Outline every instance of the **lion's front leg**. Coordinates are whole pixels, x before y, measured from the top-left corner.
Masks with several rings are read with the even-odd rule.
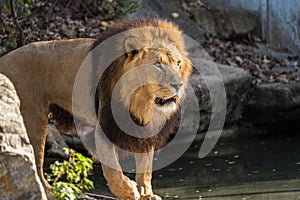
[[[131,180],[122,173],[122,171],[111,168],[102,164],[102,166],[103,174],[107,181],[110,189],[113,194],[121,200],[140,200],[140,195],[137,189],[137,184],[133,181]]]
[[[153,161],[154,147],[150,152],[146,153],[135,153],[136,169],[137,173],[136,174],[136,178],[137,186],[141,196],[141,200],[161,200],[161,197],[158,196],[153,194],[151,181],[152,179],[152,167]]]

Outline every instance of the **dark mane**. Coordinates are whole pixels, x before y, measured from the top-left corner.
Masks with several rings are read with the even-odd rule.
[[[159,150],[166,145],[170,138],[170,135],[175,132],[175,128],[177,123],[180,119],[180,113],[179,111],[168,120],[160,131],[160,132],[148,138],[137,138],[123,132],[118,126],[115,121],[111,111],[111,106],[104,107],[101,112],[101,115],[105,116],[100,123],[103,130],[106,135],[110,140],[114,144],[120,148],[126,151],[137,153],[145,153],[149,151],[153,145],[155,150]]]

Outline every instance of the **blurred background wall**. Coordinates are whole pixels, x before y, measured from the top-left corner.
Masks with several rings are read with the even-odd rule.
[[[300,52],[300,1],[298,0],[236,0],[202,0],[202,2],[219,7],[240,8],[248,10],[256,13],[260,21],[256,29],[256,33],[260,35],[264,39],[275,46],[280,48],[287,49],[292,53],[299,54]]]

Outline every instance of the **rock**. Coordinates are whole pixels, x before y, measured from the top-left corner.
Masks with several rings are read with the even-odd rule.
[[[240,9],[228,9],[208,8],[203,6],[201,7],[197,7],[189,9],[189,11],[192,15],[196,24],[202,28],[206,32],[224,39],[228,39],[235,36],[247,34],[255,29],[257,21],[256,16],[252,13],[248,11]]]
[[[0,74],[0,192],[0,199],[5,199],[9,200],[16,199],[30,199],[34,200],[39,199],[47,199],[40,180],[37,174],[34,158],[33,149],[29,142],[29,141],[23,121],[22,117],[20,114],[19,107],[20,103],[12,83],[4,76]]]
[[[205,76],[196,73],[192,75],[190,79],[190,83],[194,89],[199,101],[200,113],[200,131],[205,131],[208,127],[211,117],[211,112],[212,108],[211,104],[211,100],[208,88],[205,82],[210,82],[214,85],[223,81],[225,87],[226,95],[226,119],[225,124],[229,125],[237,123],[240,119],[242,111],[243,106],[245,102],[246,96],[250,87],[252,78],[250,74],[242,69],[241,68],[218,64],[216,64],[222,78],[222,80],[218,78],[217,74],[212,73]],[[207,60],[202,60],[196,64],[200,65],[203,70],[208,71],[212,68],[214,68],[215,63]],[[214,93],[216,91],[209,91]]]
[[[188,16],[186,12],[181,9],[181,5],[179,1],[169,0],[153,0],[149,1],[145,0],[140,0],[140,5],[138,9],[130,16],[133,18],[139,18],[147,16],[152,17],[156,17],[160,18],[167,19],[174,22],[179,25],[182,30],[184,30],[184,33],[191,37],[195,40],[201,44],[205,42],[204,31]]]
[[[226,121],[227,125],[236,123],[240,120],[242,111],[244,106],[249,89],[251,87],[252,77],[249,73],[242,69],[243,68],[229,66],[225,65],[217,64],[218,67],[222,76],[224,83],[226,92],[227,104],[227,110]]]
[[[256,87],[252,89],[247,100],[243,114],[243,121],[248,123],[261,124],[269,124],[282,121],[300,121],[300,83],[290,83],[286,84],[282,83],[273,83],[271,84],[263,84]]]
[[[85,148],[76,132],[76,130],[72,130],[72,134],[68,134],[63,130],[58,130],[53,124],[49,124],[48,127],[48,131],[47,135],[45,153],[45,157],[50,158],[57,157],[65,159],[68,159],[68,154],[67,156],[64,152],[64,148],[70,148],[78,152],[88,154],[88,152],[86,148]]]
[[[67,159],[68,157],[69,156],[65,154],[63,149],[65,148],[69,148],[64,139],[61,133],[56,129],[54,125],[48,125],[48,130],[46,142],[46,150],[45,152],[47,157],[59,157]]]
[[[70,148],[75,150],[76,151],[81,152],[87,154],[88,154],[88,153],[87,149],[86,149],[81,141],[79,136],[77,134],[72,136],[68,135],[62,135],[63,138],[66,143],[69,147]]]

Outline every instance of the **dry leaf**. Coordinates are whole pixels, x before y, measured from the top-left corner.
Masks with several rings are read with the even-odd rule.
[[[179,14],[175,12],[174,12],[170,15],[174,18],[177,19],[179,16]]]

